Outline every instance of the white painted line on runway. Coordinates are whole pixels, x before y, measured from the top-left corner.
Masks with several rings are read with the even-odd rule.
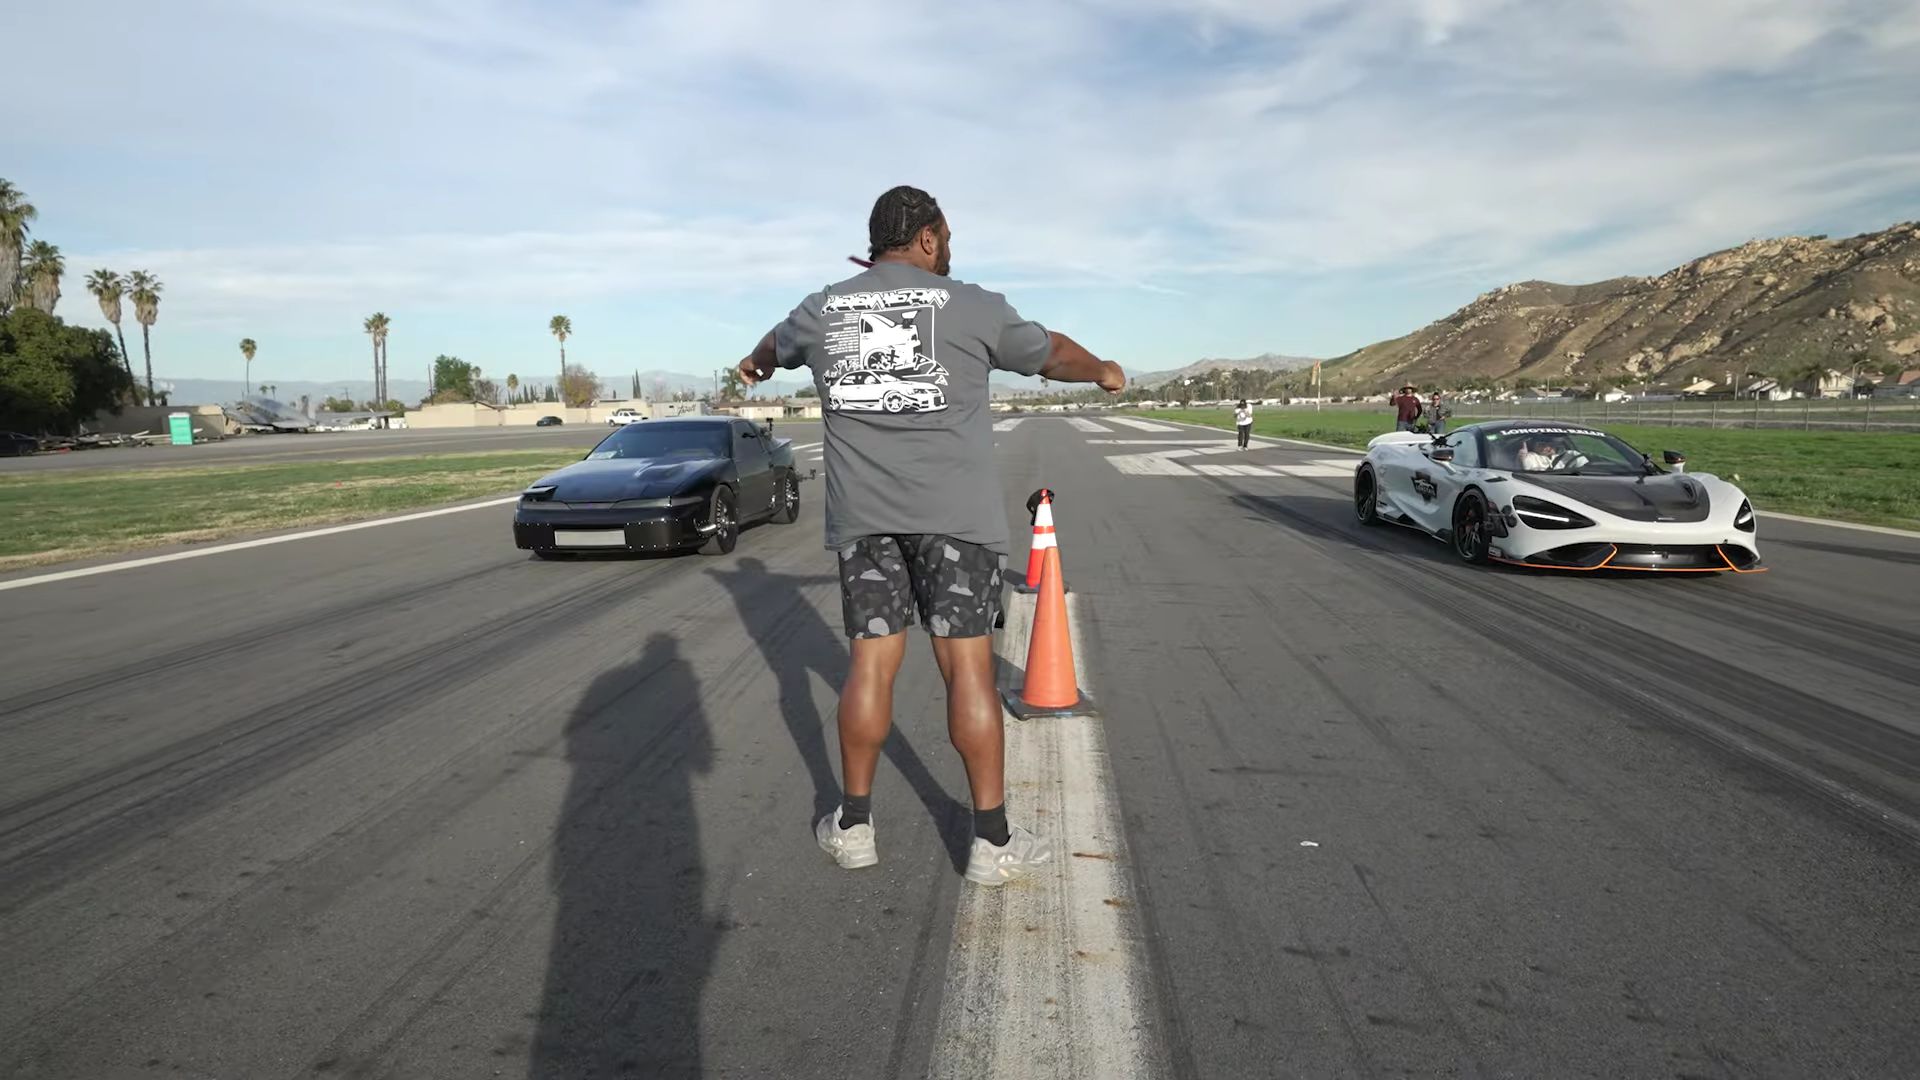
[[[515,503],[519,495],[492,500],[310,530],[284,535],[239,542],[64,571],[0,582],[0,591],[97,575],[303,540]]]
[[[1229,441],[1224,439],[1206,440],[1164,439],[1087,439],[1086,445],[1153,446],[1173,447],[1224,445]]]
[[[1305,440],[1254,435],[1251,440],[1272,445],[1297,445],[1361,456],[1365,454],[1364,450]],[[1224,431],[1224,429],[1185,421],[1170,420],[1166,422],[1180,427],[1204,431]]]
[[[1191,467],[1194,471],[1202,475],[1221,476],[1241,475],[1238,471],[1238,467],[1234,466],[1206,464],[1197,464]]]
[[[1108,418],[1114,423],[1144,431],[1157,432],[1174,432],[1180,429],[1166,424],[1115,416]]]
[[[1097,422],[1086,418],[1078,417],[1069,417],[1068,421],[1077,430],[1090,433],[1111,433],[1112,429]]]
[[[929,1075],[943,1080],[1048,1077],[1124,1080],[1149,1074],[1144,945],[1118,802],[1100,720],[1077,718],[1006,722],[1008,805],[1015,820],[1034,825],[1053,844],[1054,857],[1040,874],[995,890],[964,884],[956,905],[952,947]],[[999,642],[1001,656],[1024,660],[1033,622],[1034,597],[1016,597]],[[1068,614],[1080,686],[1088,688],[1077,595],[1068,595]]]
[[[1011,431],[1026,419],[1025,417],[1005,419],[995,422],[992,429],[997,432],[1006,432]]]
[[[1338,466],[1311,463],[1305,464],[1276,466],[1277,469],[1291,476],[1305,478],[1352,478],[1356,472],[1352,465]]]
[[[1759,516],[1798,523],[1825,526],[1840,529],[1896,536],[1920,540],[1920,532],[1890,527],[1861,524],[1767,511],[1759,511]]]
[[[818,448],[822,446],[821,442],[812,442],[796,444],[793,447],[794,450],[806,450]]]
[[[1162,453],[1108,456],[1105,460],[1123,474],[1137,476],[1194,476],[1192,470],[1171,461]]]

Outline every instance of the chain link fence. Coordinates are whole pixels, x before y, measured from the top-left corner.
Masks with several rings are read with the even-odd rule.
[[[1618,403],[1589,399],[1543,399],[1457,403],[1452,406],[1459,417],[1482,419],[1555,419],[1601,424],[1819,431],[1856,431],[1920,433],[1920,396],[1811,399],[1776,401],[1655,396]]]

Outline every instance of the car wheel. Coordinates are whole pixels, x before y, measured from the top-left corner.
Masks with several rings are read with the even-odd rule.
[[[1478,564],[1487,562],[1490,542],[1487,533],[1489,511],[1486,499],[1476,490],[1469,490],[1457,500],[1452,518],[1452,541],[1456,553],[1465,563]]]
[[[883,402],[885,410],[890,413],[899,413],[905,410],[908,403],[904,395],[895,392],[888,395]]]
[[[1366,526],[1373,526],[1382,523],[1377,511],[1378,494],[1373,469],[1363,467],[1356,472],[1354,487],[1354,495],[1356,515],[1359,522]]]
[[[799,480],[792,472],[788,472],[781,480],[781,490],[772,521],[779,524],[791,524],[798,520],[801,506]]]
[[[707,524],[715,527],[700,549],[702,554],[716,556],[731,553],[736,547],[740,533],[733,492],[727,487],[721,486],[715,488],[711,498]]]

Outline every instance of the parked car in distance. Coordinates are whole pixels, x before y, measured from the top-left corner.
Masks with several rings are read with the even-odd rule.
[[[0,432],[0,456],[26,456],[38,451],[41,441],[35,437],[16,432]]]
[[[536,422],[536,426],[559,426],[564,423],[563,418],[556,416],[549,415],[540,417]]]
[[[609,426],[621,426],[645,421],[646,417],[635,409],[628,407],[624,407],[615,410],[608,418],[607,422]]]

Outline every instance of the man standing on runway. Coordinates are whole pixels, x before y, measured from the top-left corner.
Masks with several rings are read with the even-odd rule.
[[[1237,403],[1234,416],[1238,439],[1238,448],[1244,450],[1249,447],[1253,421],[1253,415],[1252,408],[1246,400],[1241,400]]]
[[[844,869],[878,862],[870,794],[880,751],[890,729],[893,686],[905,654],[907,628],[917,621],[926,626],[946,687],[950,739],[963,758],[973,799],[975,833],[965,877],[991,887],[1026,874],[1049,857],[1047,845],[1005,815],[1003,710],[996,692],[992,632],[1002,593],[1000,567],[1009,547],[1003,495],[994,465],[988,375],[995,368],[1060,382],[1093,383],[1114,394],[1126,385],[1120,366],[1099,359],[1067,337],[1020,317],[1002,295],[948,278],[951,230],[938,205],[928,193],[902,185],[879,197],[869,219],[871,269],[805,298],[738,366],[749,385],[770,377],[774,368],[810,367],[824,409],[827,546],[836,552],[851,662],[838,713],[845,796],[841,807],[816,823],[816,841]]]

